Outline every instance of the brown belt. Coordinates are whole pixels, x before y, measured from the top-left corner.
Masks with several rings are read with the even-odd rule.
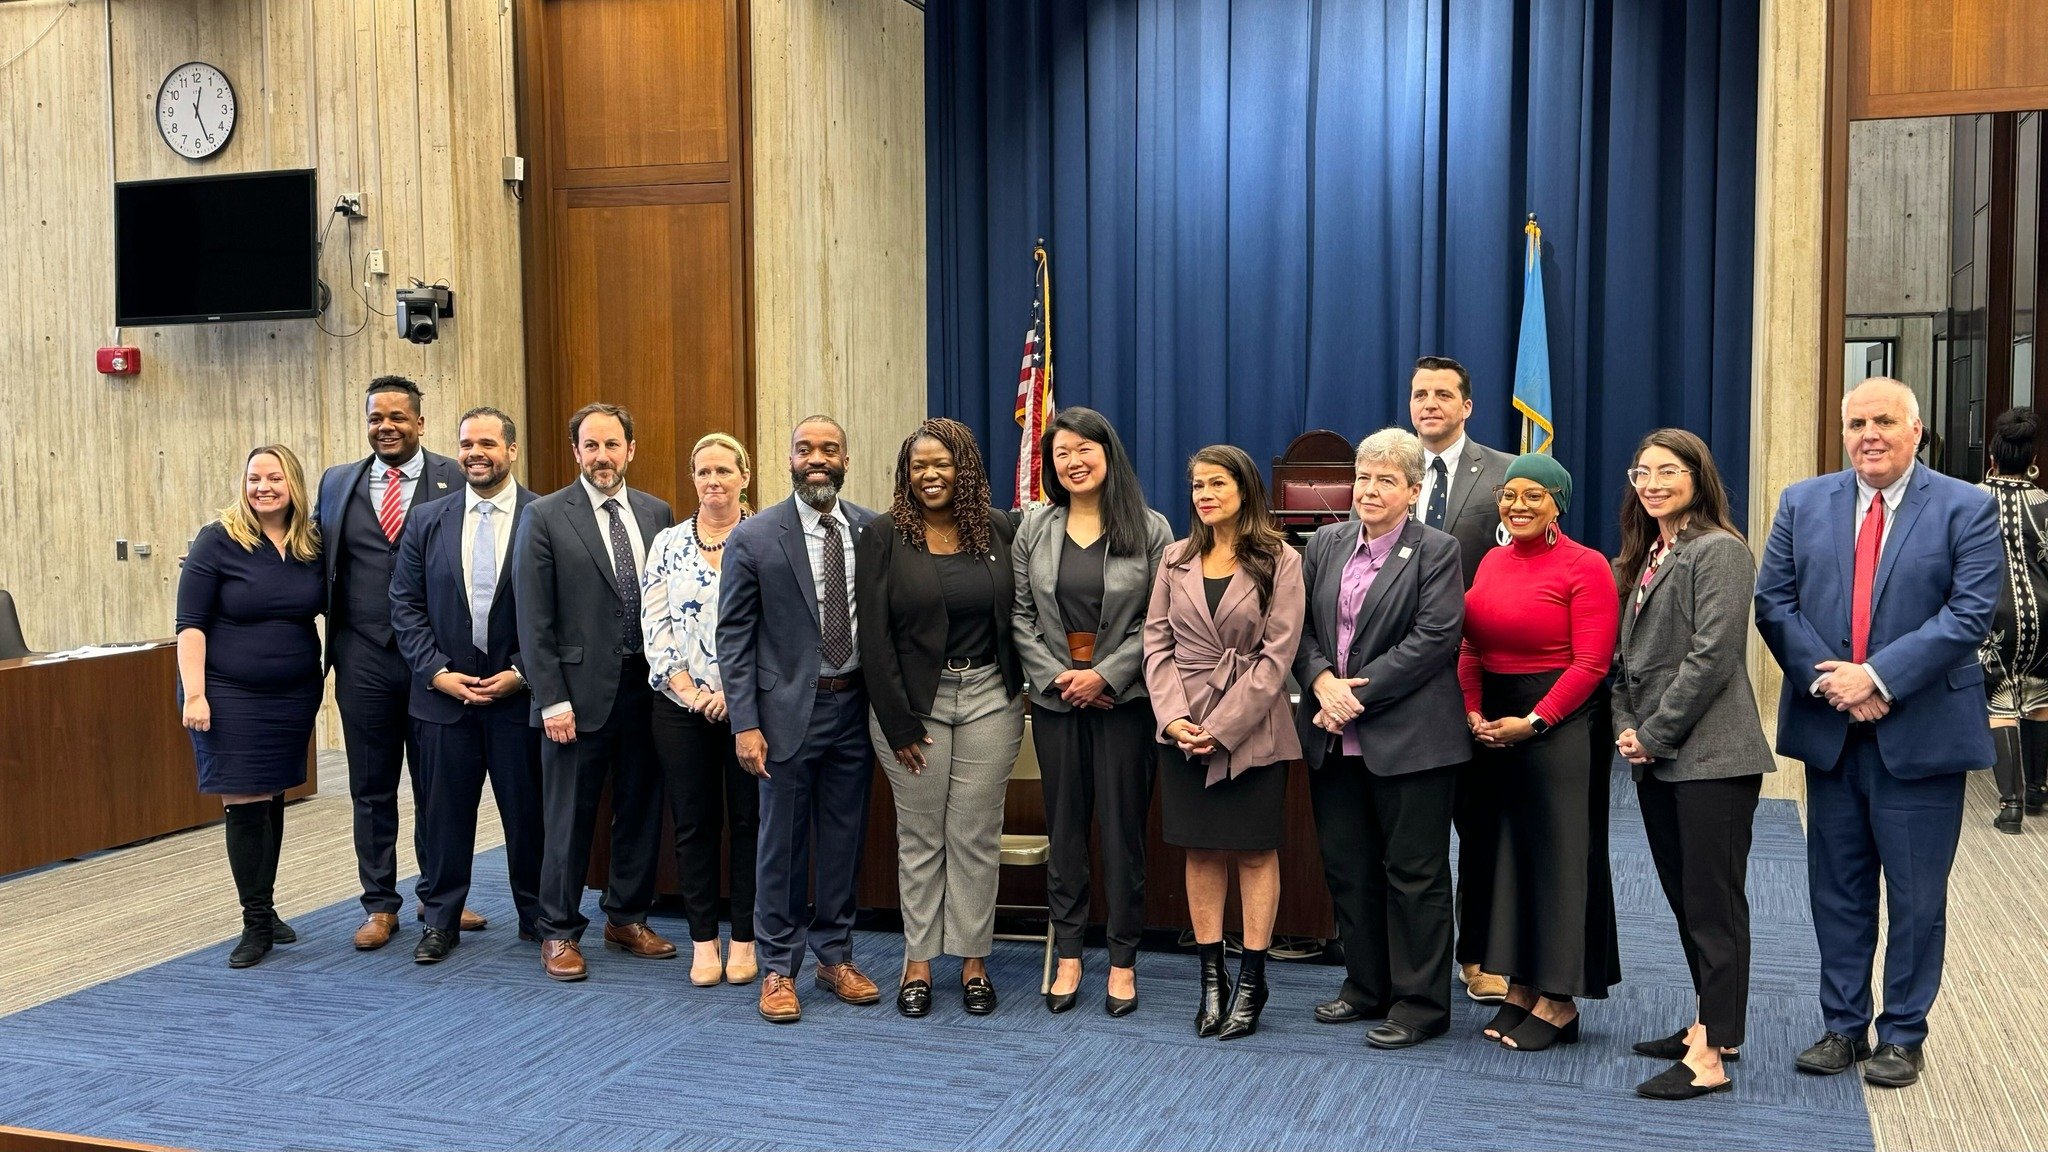
[[[817,688],[822,691],[827,691],[836,693],[848,691],[859,686],[862,682],[860,671],[856,670],[850,674],[842,677],[820,677],[817,681]]]
[[[1071,660],[1077,668],[1091,663],[1096,643],[1097,634],[1093,632],[1068,632],[1066,636]]]

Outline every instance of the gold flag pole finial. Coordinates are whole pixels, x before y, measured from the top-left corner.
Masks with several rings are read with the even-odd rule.
[[[1044,240],[1041,236],[1036,240],[1033,253],[1040,290],[1044,303],[1043,327],[1044,331],[1044,346],[1042,350],[1047,391],[1051,391],[1053,370],[1052,341],[1051,298],[1049,268],[1049,259]]]

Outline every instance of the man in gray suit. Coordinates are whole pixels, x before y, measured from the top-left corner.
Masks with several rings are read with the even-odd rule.
[[[1469,372],[1458,362],[1448,357],[1429,355],[1416,360],[1409,401],[1411,422],[1422,444],[1423,483],[1412,514],[1424,524],[1450,534],[1460,543],[1462,584],[1468,590],[1485,553],[1498,545],[1499,516],[1494,490],[1502,484],[1513,457],[1470,440],[1465,429],[1473,408]],[[1454,816],[1460,847],[1459,870],[1461,891],[1466,878],[1492,874],[1498,812],[1485,782],[1468,767],[1460,769]],[[1507,984],[1501,976],[1480,971],[1478,955],[1460,955],[1460,977],[1474,1001],[1496,1004],[1505,998]]]
[[[577,411],[568,425],[580,477],[563,489],[532,501],[521,522],[515,545],[515,602],[519,645],[533,697],[532,725],[542,728],[543,859],[539,895],[543,969],[551,979],[576,982],[587,975],[579,940],[588,922],[580,910],[597,806],[607,780],[611,783],[610,878],[602,906],[606,912],[605,945],[644,958],[673,959],[676,948],[645,925],[654,898],[663,788],[651,736],[652,697],[640,625],[640,578],[649,542],[674,522],[669,504],[625,486],[634,448],[632,415],[620,406],[595,402]]]

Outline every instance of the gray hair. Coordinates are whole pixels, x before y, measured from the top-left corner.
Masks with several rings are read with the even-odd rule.
[[[1887,387],[1899,390],[1905,397],[1908,420],[1915,422],[1921,421],[1922,417],[1918,396],[1909,386],[1898,380],[1886,377],[1869,377],[1844,393],[1841,407],[1843,419],[1846,423],[1848,405],[1852,397],[1866,388],[1879,387]]]
[[[1369,462],[1390,463],[1398,467],[1410,486],[1420,485],[1423,474],[1423,452],[1420,440],[1415,434],[1398,427],[1386,427],[1368,436],[1358,444],[1353,466]]]

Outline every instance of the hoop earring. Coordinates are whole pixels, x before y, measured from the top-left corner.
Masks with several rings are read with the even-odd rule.
[[[1497,524],[1495,535],[1498,546],[1508,546],[1511,540],[1511,535],[1505,523]]]
[[[1545,528],[1545,540],[1547,545],[1554,547],[1558,541],[1559,535],[1554,521]]]
[[[2030,481],[2034,481],[2038,479],[2040,472],[2038,464],[2030,464],[2025,474],[2026,478]]]

